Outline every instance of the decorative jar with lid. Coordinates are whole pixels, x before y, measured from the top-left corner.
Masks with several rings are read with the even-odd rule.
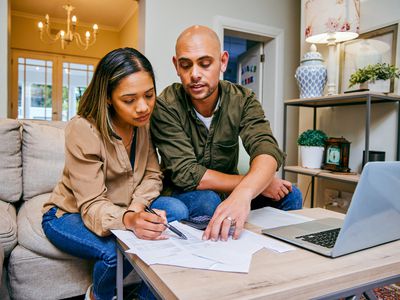
[[[323,59],[321,54],[317,50],[316,46],[313,43],[310,48],[310,51],[305,54],[300,62],[300,65],[297,69],[295,75],[300,91],[300,98],[307,98],[318,97],[323,96],[323,92],[327,79],[327,70],[323,63]]]

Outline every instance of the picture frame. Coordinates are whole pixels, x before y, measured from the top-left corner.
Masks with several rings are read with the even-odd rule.
[[[348,87],[350,77],[357,69],[362,68],[369,64],[379,63],[387,63],[392,65],[396,65],[396,52],[398,24],[395,24],[388,26],[364,33],[359,35],[357,39],[342,43],[340,47],[340,61],[339,84],[339,92],[341,93],[359,90],[357,85],[350,88]],[[394,79],[383,82],[383,83],[379,88],[384,92],[388,92],[392,93],[394,90]]]

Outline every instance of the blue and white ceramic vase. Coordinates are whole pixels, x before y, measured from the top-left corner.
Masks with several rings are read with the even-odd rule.
[[[324,65],[322,56],[317,50],[316,46],[313,43],[310,48],[310,51],[305,54],[300,62],[300,65],[297,69],[295,75],[300,91],[300,98],[307,98],[318,97],[323,96],[323,92],[327,79],[327,69]]]

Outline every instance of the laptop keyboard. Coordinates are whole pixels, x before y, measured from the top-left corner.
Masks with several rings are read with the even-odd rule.
[[[341,228],[336,228],[338,229],[334,229],[320,232],[301,236],[296,237],[296,239],[301,239],[308,242],[319,245],[323,247],[329,248],[333,248],[339,233],[340,229]]]

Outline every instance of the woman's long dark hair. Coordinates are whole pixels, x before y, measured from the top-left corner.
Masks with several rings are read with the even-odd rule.
[[[154,72],[151,64],[145,56],[135,49],[131,48],[119,48],[110,52],[101,59],[97,67],[90,83],[83,95],[80,101],[77,114],[85,118],[94,123],[102,136],[106,140],[111,141],[111,136],[112,130],[111,123],[109,119],[109,108],[107,102],[111,97],[112,93],[118,85],[122,79],[131,74],[141,71],[147,72],[152,78],[154,89],[156,89]]]

